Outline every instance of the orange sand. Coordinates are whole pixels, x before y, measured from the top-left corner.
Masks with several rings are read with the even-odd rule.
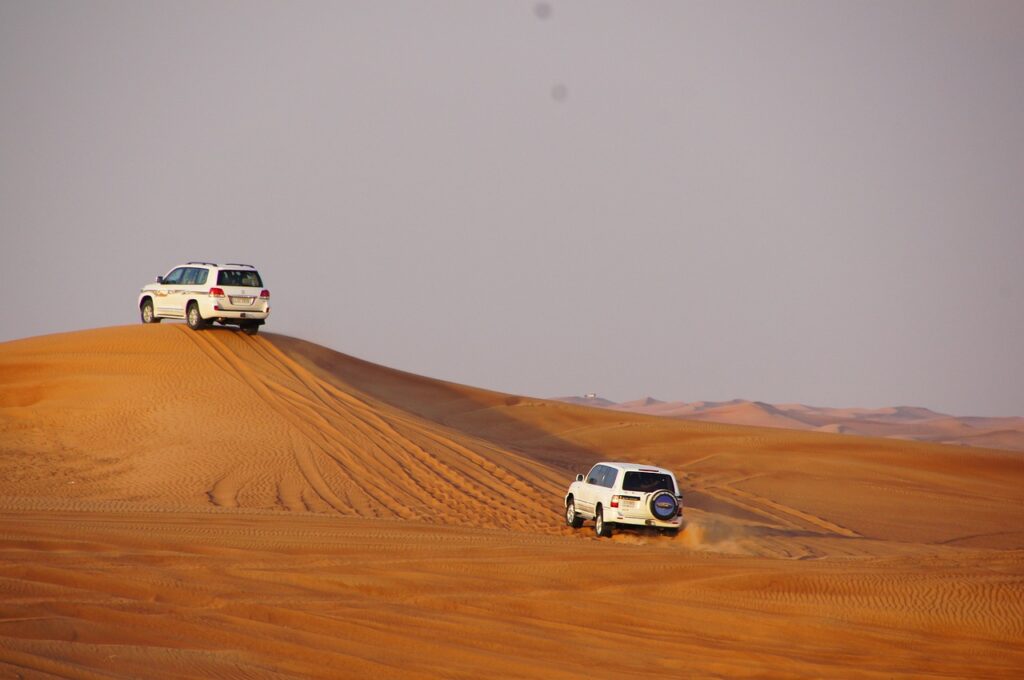
[[[167,323],[56,335],[0,344],[0,677],[523,677],[1020,677],[1024,672],[1024,458],[1021,454],[892,440],[668,419],[500,394],[393,371],[290,338],[214,329],[198,333]],[[596,541],[589,526],[575,533],[561,524],[561,496],[570,478],[601,458],[663,464],[676,470],[685,489],[689,526],[677,539],[620,532],[610,541]]]

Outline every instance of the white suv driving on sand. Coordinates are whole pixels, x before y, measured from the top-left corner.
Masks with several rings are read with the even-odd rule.
[[[603,462],[595,465],[585,478],[581,475],[571,484],[565,497],[565,521],[570,527],[579,528],[586,519],[594,519],[595,533],[600,537],[612,536],[612,525],[629,525],[656,528],[667,534],[677,534],[683,523],[682,498],[673,473],[663,468],[619,462]]]
[[[238,326],[248,334],[255,334],[270,314],[269,293],[256,269],[251,265],[234,263],[218,264],[203,262],[189,262],[174,268],[165,275],[156,277],[156,282],[142,287],[138,300],[142,323],[158,323],[164,318],[184,318],[191,329],[198,330],[214,322]]]

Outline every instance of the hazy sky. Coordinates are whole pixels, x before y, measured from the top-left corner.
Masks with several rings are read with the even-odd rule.
[[[1024,2],[361,2],[0,2],[0,284],[4,293],[0,340],[137,321],[139,287],[186,259],[254,262],[272,291],[273,312],[266,328],[405,370],[504,391],[547,397],[595,391],[612,399],[753,399],[837,406],[922,405],[959,414],[1024,415]]]

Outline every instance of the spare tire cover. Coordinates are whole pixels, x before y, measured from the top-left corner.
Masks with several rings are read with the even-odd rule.
[[[675,496],[667,490],[661,490],[652,495],[650,501],[650,510],[653,516],[659,520],[668,520],[676,515],[678,508],[678,502]]]

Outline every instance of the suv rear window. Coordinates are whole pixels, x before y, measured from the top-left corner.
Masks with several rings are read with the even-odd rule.
[[[642,472],[636,471],[626,471],[622,487],[624,491],[646,492],[650,492],[662,489],[668,490],[675,495],[676,491],[671,475],[662,473]]]
[[[260,276],[256,271],[250,270],[219,270],[217,280],[217,285],[226,286],[237,286],[262,288],[263,286]]]

